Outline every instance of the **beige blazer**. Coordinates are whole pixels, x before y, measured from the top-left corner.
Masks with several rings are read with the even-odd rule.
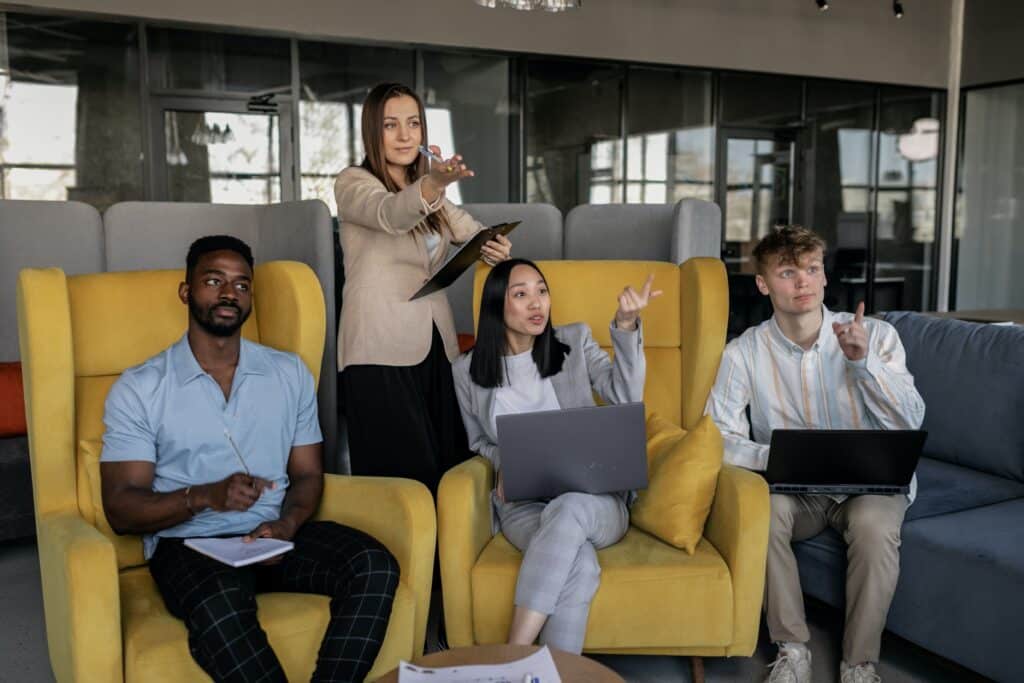
[[[349,167],[340,173],[335,184],[345,271],[341,316],[338,333],[338,368],[360,364],[411,366],[423,361],[430,349],[433,323],[441,334],[449,362],[459,354],[452,313],[445,291],[440,291],[413,301],[408,300],[444,260],[451,243],[462,243],[483,227],[467,213],[442,197],[432,206],[421,197],[421,180],[393,194],[370,172],[360,167]],[[426,239],[430,231],[424,219],[442,206],[446,209],[451,230],[442,230],[440,244],[431,260]]]

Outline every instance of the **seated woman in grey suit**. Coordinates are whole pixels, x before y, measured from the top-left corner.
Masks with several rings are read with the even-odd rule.
[[[549,318],[551,300],[545,279],[535,264],[525,259],[510,259],[495,266],[483,286],[476,347],[456,360],[453,367],[456,390],[471,449],[489,459],[498,474],[492,500],[498,525],[508,540],[524,553],[516,588],[515,611],[508,641],[513,644],[532,644],[539,636],[542,643],[576,654],[582,651],[591,599],[598,589],[600,570],[595,551],[616,543],[628,529],[631,492],[598,495],[570,492],[551,499],[508,502],[504,499],[495,417],[502,414],[592,406],[594,390],[609,404],[642,401],[645,375],[645,360],[638,314],[660,291],[651,292],[652,275],[639,292],[627,286],[618,297],[618,308],[610,328],[614,349],[614,364],[593,338],[590,328],[582,322],[554,328]]]

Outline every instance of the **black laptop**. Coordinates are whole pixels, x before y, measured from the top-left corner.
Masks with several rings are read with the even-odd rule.
[[[496,419],[505,499],[509,501],[551,498],[567,492],[582,492],[596,494],[645,488],[648,484],[644,404],[636,403],[500,415]]]
[[[772,432],[768,464],[765,476],[772,493],[804,494],[885,495],[907,493],[927,436],[924,430],[797,430],[777,429]]]

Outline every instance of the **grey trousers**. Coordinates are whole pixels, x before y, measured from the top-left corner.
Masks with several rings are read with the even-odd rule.
[[[512,503],[495,502],[495,508],[502,531],[508,540],[524,553],[517,580],[515,604],[550,616],[540,634],[539,642],[561,650],[577,654],[582,651],[591,601],[599,586],[600,572],[596,550],[616,543],[628,531],[629,513],[622,494],[604,494],[566,493],[546,503],[542,501],[527,501]]]
[[[770,498],[771,515],[765,595],[765,607],[769,633],[773,642],[806,642],[811,638],[806,623],[797,563],[790,543],[813,537],[829,526],[841,533],[847,544],[846,610],[843,643],[843,659],[849,663],[878,662],[881,636],[899,575],[899,548],[901,541],[901,527],[908,503],[903,495],[885,496],[867,495],[851,496],[839,504],[826,496],[772,494]]]

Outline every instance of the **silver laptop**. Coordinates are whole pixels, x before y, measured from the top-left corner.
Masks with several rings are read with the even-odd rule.
[[[648,484],[644,403],[631,403],[618,405],[501,415],[496,418],[505,500],[510,501],[551,498],[567,492],[604,493],[645,488]]]

